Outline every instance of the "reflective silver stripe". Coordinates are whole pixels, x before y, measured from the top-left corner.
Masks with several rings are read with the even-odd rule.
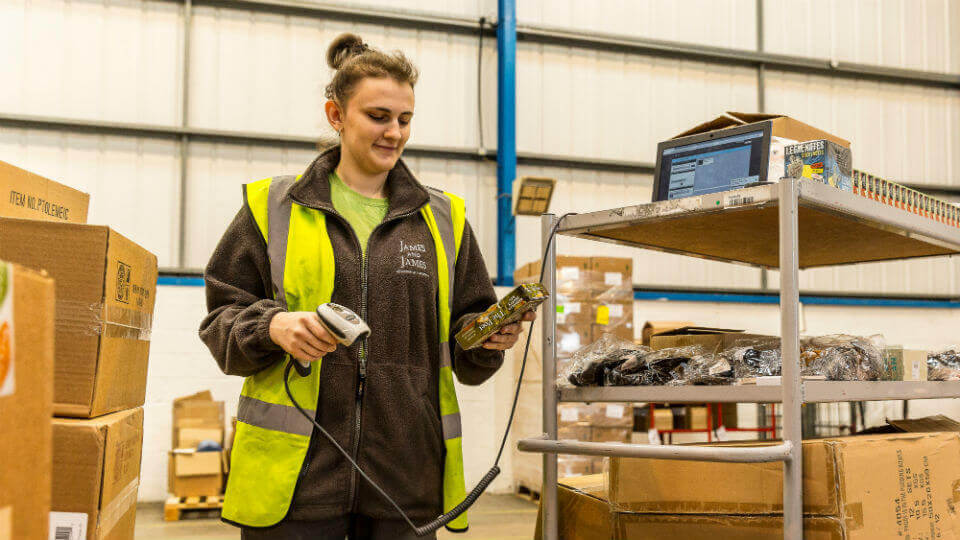
[[[454,275],[456,263],[456,255],[455,240],[453,232],[453,224],[451,211],[452,205],[450,198],[433,188],[428,188],[431,197],[430,206],[433,211],[437,226],[444,248],[446,254],[448,271],[448,302],[451,313],[453,307]]]
[[[458,412],[442,416],[441,418],[442,422],[443,436],[444,440],[458,438],[462,436],[461,420],[460,413]]]
[[[452,367],[451,355],[449,342],[441,342],[440,345],[440,368],[448,367]]]
[[[286,310],[287,306],[284,285],[284,277],[290,217],[292,205],[287,198],[290,186],[295,182],[295,175],[273,177],[271,181],[268,194],[268,253],[275,296]]]
[[[241,395],[239,400],[238,407],[237,419],[245,423],[265,429],[310,437],[314,425],[292,406],[269,403],[249,396]],[[315,417],[315,411],[304,409],[311,417]]]

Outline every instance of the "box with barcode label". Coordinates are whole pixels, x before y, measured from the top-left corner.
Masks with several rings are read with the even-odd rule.
[[[0,261],[0,539],[45,539],[47,535],[47,515],[50,510],[51,466],[52,460],[50,420],[53,413],[54,311],[54,281],[42,273]]]
[[[143,408],[135,408],[91,419],[56,418],[53,422],[54,459],[52,498],[51,530],[55,533],[60,526],[65,535],[67,530],[77,530],[82,516],[86,516],[86,531],[81,540],[133,540],[139,482],[143,432]]]
[[[592,426],[599,427],[623,427],[632,428],[634,421],[633,406],[628,403],[602,403],[596,405],[588,421]]]
[[[632,274],[633,262],[631,258],[608,257],[595,256],[590,258],[590,269],[588,286],[592,292],[593,300],[599,302],[615,302],[632,300],[633,291],[632,286]]]

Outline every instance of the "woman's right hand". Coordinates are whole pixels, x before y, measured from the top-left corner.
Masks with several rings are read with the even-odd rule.
[[[293,357],[300,361],[311,362],[319,360],[326,354],[334,351],[339,343],[328,333],[320,323],[315,312],[279,312],[271,320],[269,328],[269,335],[272,341]]]

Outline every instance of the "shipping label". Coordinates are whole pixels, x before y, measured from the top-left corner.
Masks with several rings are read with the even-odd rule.
[[[85,540],[87,536],[88,517],[87,513],[54,512],[50,512],[49,520],[49,540]]]

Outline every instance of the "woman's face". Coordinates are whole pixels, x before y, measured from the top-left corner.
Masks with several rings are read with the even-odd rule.
[[[331,127],[340,132],[342,150],[363,171],[370,174],[384,173],[392,169],[399,158],[410,135],[414,104],[414,93],[410,84],[398,82],[391,78],[365,78],[358,83],[353,94],[347,101],[345,112],[333,101],[327,101],[326,111]]]

